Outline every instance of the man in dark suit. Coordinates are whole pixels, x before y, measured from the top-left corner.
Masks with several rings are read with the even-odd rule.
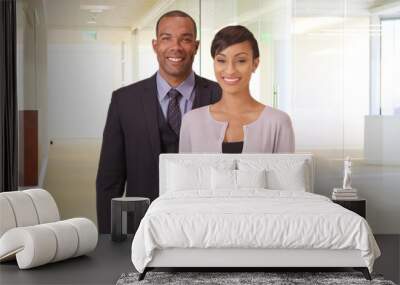
[[[156,38],[152,43],[159,65],[159,69],[156,74],[149,78],[119,89],[113,92],[103,135],[103,140],[96,183],[98,227],[100,233],[110,233],[111,198],[122,196],[126,187],[126,196],[136,196],[149,197],[152,201],[159,196],[159,179],[158,166],[160,153],[173,153],[178,151],[180,122],[183,114],[195,108],[214,103],[220,99],[221,90],[216,83],[196,75],[192,70],[193,61],[199,45],[196,39],[196,25],[193,19],[187,14],[181,11],[172,11],[161,16],[157,23],[156,30]]]

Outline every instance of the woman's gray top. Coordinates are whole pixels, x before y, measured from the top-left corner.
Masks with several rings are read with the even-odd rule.
[[[243,153],[293,153],[295,149],[295,142],[294,133],[290,117],[284,112],[274,108],[266,106],[258,118],[250,124],[243,126],[244,135],[243,144]],[[185,114],[182,120],[180,133],[179,150],[180,153],[222,153],[222,145],[229,122],[223,122],[215,120],[212,116],[209,109],[210,105],[193,110]]]

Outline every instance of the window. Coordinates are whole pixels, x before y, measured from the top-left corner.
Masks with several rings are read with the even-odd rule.
[[[381,21],[381,79],[381,115],[400,115],[400,80],[399,82],[400,74],[400,18],[395,19],[387,19]]]

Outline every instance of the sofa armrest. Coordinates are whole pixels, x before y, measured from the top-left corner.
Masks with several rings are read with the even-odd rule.
[[[7,231],[0,239],[0,261],[9,260],[16,257],[18,265],[20,269],[26,269],[82,255],[94,250],[97,244],[98,238],[97,228],[92,221],[85,218],[76,218],[67,220],[33,226],[13,228]]]

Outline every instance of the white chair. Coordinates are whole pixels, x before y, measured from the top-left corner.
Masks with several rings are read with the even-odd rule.
[[[30,190],[7,192],[0,193],[0,262],[16,259],[20,269],[26,269],[83,255],[95,249],[98,239],[98,233],[97,228],[92,221],[85,218],[76,218],[60,221],[60,217],[57,205],[50,193],[42,189],[28,189]]]

